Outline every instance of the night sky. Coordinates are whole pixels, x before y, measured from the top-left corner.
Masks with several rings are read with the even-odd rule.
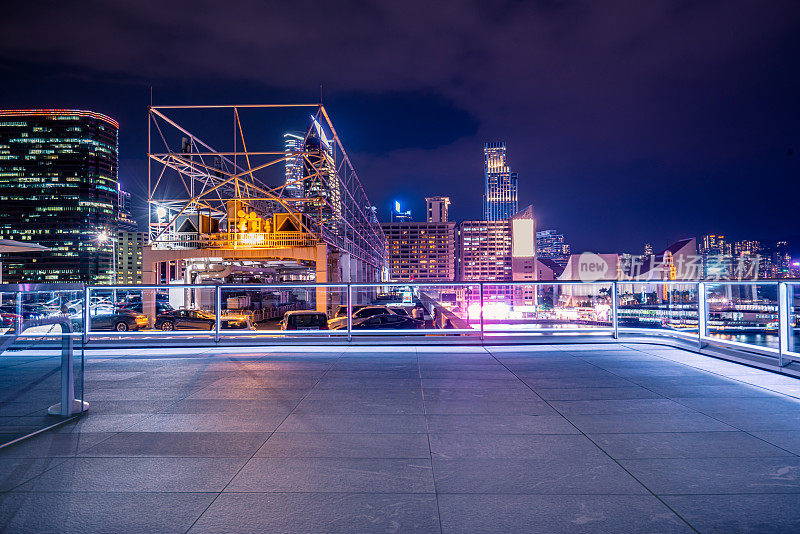
[[[152,85],[155,104],[220,104],[318,102],[320,82],[324,84],[324,100],[368,195],[386,221],[391,200],[398,199],[422,220],[425,196],[450,195],[453,220],[480,219],[483,184],[483,142],[505,140],[513,170],[519,173],[520,208],[533,203],[539,227],[564,231],[574,251],[641,252],[646,241],[658,249],[680,238],[722,232],[733,238],[775,239],[800,235],[800,2],[795,0],[727,1],[510,1],[464,2],[430,1],[236,2],[195,0],[188,2],[4,2],[0,24],[0,108],[78,107],[108,114],[120,121],[120,181],[142,205],[146,194],[146,110]]]

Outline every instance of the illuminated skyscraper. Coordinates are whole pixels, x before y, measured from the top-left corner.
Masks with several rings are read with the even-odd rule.
[[[45,110],[0,110],[0,239],[10,239],[40,244],[51,250],[35,254],[7,254],[3,259],[6,280],[10,282],[64,281],[107,282],[112,281],[113,240],[99,241],[98,234],[115,235],[118,227],[118,123],[109,117],[91,111],[49,109]]]
[[[509,219],[517,213],[518,209],[517,184],[518,178],[517,173],[511,172],[507,162],[506,146],[504,142],[492,142],[484,144],[484,169],[485,185],[483,219],[489,221],[499,221]]]
[[[303,160],[302,155],[304,139],[304,134],[297,132],[289,132],[284,134],[284,145],[286,158],[285,163],[285,182],[284,197],[299,198],[303,196]]]

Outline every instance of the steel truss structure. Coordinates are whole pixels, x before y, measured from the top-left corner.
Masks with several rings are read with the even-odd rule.
[[[148,111],[148,202],[150,215],[149,242],[153,248],[214,248],[223,243],[235,243],[236,248],[278,248],[287,243],[298,246],[322,243],[358,258],[379,270],[386,265],[386,240],[357,175],[323,104],[290,104],[286,105],[251,105],[149,106]],[[294,129],[305,130],[305,139],[295,147],[255,148],[247,142],[264,136],[260,122],[256,135],[251,129],[246,137],[244,125],[248,113],[292,112],[300,112],[301,121]],[[180,124],[175,116],[182,113],[199,114],[200,124],[205,129],[215,123],[204,116],[210,113],[229,113],[232,124],[232,146],[222,149],[212,146],[212,139],[219,141],[222,127],[218,125],[204,131],[202,138]],[[293,222],[288,233],[274,226],[270,231],[240,232],[230,207],[240,214],[253,212],[262,220],[272,220],[273,215],[282,213]],[[199,238],[189,237],[176,226],[188,216],[204,220],[195,231]],[[290,180],[284,171],[287,163],[302,167],[302,173]],[[283,140],[275,130],[276,143]]]

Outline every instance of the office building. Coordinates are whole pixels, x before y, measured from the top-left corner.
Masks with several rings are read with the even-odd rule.
[[[147,233],[143,232],[123,230],[119,230],[116,235],[116,242],[114,243],[116,250],[116,267],[117,271],[116,284],[141,284],[143,279],[142,276],[142,256],[143,248],[147,243]]]
[[[569,258],[571,252],[569,244],[565,243],[564,235],[552,230],[536,231],[537,254],[537,258],[551,260],[563,268],[566,264]]]
[[[387,243],[387,254],[391,282],[451,281],[455,280],[455,223],[445,222],[428,223],[418,222],[393,222],[381,224]]]
[[[295,198],[301,198],[303,195],[303,174],[304,164],[302,155],[305,138],[305,134],[298,132],[288,132],[284,134],[285,166],[285,178],[284,197]]]
[[[509,219],[518,212],[517,185],[518,178],[517,173],[511,171],[508,165],[506,147],[504,142],[492,142],[484,144],[484,177],[485,183],[483,219],[489,221],[499,221]]]
[[[732,267],[732,248],[723,235],[710,234],[701,237],[699,245],[699,252],[701,263],[701,272],[704,279],[726,279],[730,278]]]
[[[528,207],[510,219],[497,221],[465,221],[460,224],[457,231],[458,263],[458,276],[460,281],[507,282],[516,281],[535,280],[537,276],[535,226],[532,207]],[[514,292],[512,285],[500,284],[496,285],[486,284],[484,288],[484,297],[488,300],[513,300],[516,305],[533,298],[531,289]]]
[[[117,224],[118,231],[136,232],[138,229],[138,224],[133,215],[131,203],[131,194],[123,190],[118,185]]]
[[[448,210],[450,203],[450,198],[438,196],[436,197],[430,197],[426,198],[426,204],[427,222],[431,223],[448,222]]]
[[[112,280],[113,246],[98,241],[99,234],[115,235],[118,222],[118,123],[105,115],[89,111],[56,109],[0,110],[0,204],[0,238],[40,244],[51,249],[37,254],[4,254],[5,280],[11,282],[73,281],[103,283]]]

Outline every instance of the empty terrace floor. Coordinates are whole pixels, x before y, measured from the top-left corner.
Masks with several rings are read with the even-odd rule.
[[[488,347],[322,347],[87,350],[86,395],[91,411],[78,421],[0,451],[0,530],[15,532],[631,532],[800,532],[800,399],[800,380],[663,346],[598,344]]]

